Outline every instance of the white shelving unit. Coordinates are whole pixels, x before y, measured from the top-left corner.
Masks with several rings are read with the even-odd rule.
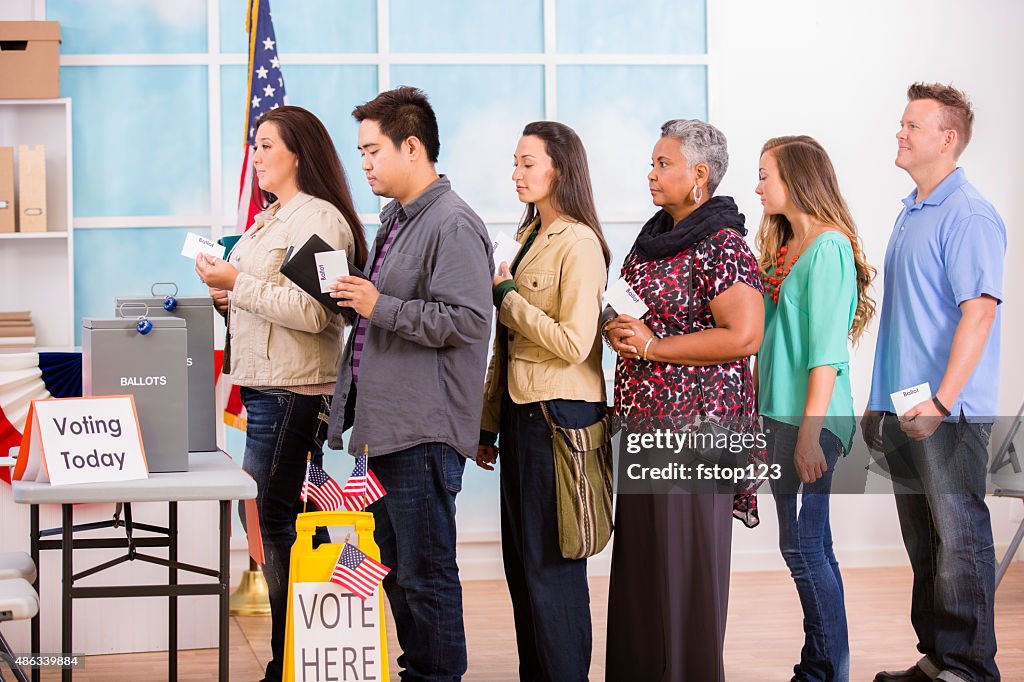
[[[70,98],[41,100],[0,100],[0,146],[45,144],[47,208],[48,217],[47,232],[0,234],[0,310],[30,310],[36,330],[37,346],[72,346],[74,342],[73,210],[71,106]]]

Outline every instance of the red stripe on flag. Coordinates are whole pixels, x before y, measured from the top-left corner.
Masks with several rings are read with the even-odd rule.
[[[12,447],[19,446],[22,439],[22,435],[10,422],[0,408],[0,456],[8,456],[9,452]],[[9,467],[0,467],[0,478],[9,484],[11,481]]]

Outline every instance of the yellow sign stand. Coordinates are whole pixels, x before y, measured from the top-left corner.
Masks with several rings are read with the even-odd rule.
[[[323,682],[334,680],[350,682],[367,680],[385,682],[389,679],[383,591],[381,587],[364,602],[336,584],[329,582],[343,544],[323,544],[313,550],[313,537],[318,527],[330,527],[343,534],[348,534],[347,541],[375,560],[380,561],[380,552],[373,539],[374,517],[370,512],[335,511],[302,513],[296,519],[297,538],[291,550],[283,682]]]

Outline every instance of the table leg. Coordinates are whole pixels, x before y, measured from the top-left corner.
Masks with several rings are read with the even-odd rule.
[[[40,515],[38,504],[32,504],[30,508],[30,545],[31,557],[36,567],[37,574],[33,585],[37,594],[41,596],[40,587],[40,577],[42,570],[40,563]],[[41,626],[42,602],[40,598],[40,607],[35,617],[31,618],[31,652],[34,656],[40,653],[41,645]],[[31,682],[41,682],[41,668],[33,667],[31,671]]]
[[[168,681],[173,682],[177,680],[178,619],[178,601],[176,595],[169,595],[169,632],[168,655]],[[177,570],[178,548],[177,525],[177,503],[170,500],[168,510],[168,523],[169,545],[168,555],[169,563],[169,573],[168,584],[172,586],[177,585]]]
[[[230,581],[229,562],[230,512],[231,504],[230,500],[220,500],[219,524],[220,536],[220,562],[219,647],[219,682],[229,682],[229,601]]]
[[[62,623],[61,627],[62,637],[62,653],[68,656],[72,651],[73,616],[71,592],[73,585],[73,504],[62,504],[62,543],[61,547],[62,561]],[[62,669],[61,676],[62,682],[72,682],[72,670],[69,666]]]

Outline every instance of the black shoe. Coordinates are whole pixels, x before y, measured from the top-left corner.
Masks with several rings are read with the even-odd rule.
[[[919,666],[915,665],[908,669],[903,671],[884,671],[877,673],[874,678],[874,682],[932,682],[932,678],[927,675]]]

